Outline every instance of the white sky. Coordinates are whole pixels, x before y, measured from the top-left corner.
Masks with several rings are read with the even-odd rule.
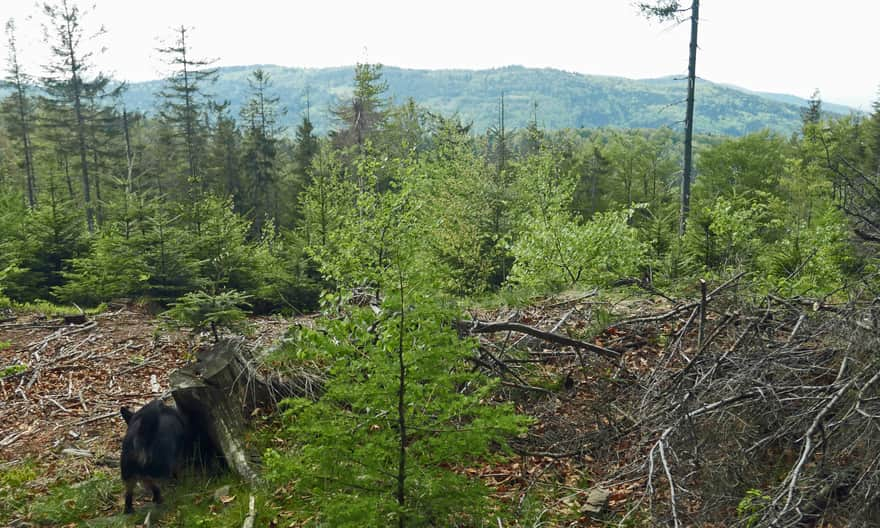
[[[303,67],[341,66],[367,61],[412,68],[485,68],[516,64],[533,67],[550,67],[583,73],[641,78],[686,73],[689,27],[649,22],[640,16],[631,0],[441,0],[246,0],[91,0],[79,4],[96,6],[85,20],[87,26],[105,25],[108,31],[101,41],[108,51],[93,60],[100,69],[116,77],[136,81],[160,77],[165,71],[155,49],[175,25],[193,26],[192,42],[195,55],[218,58],[217,65],[274,64]],[[702,0],[697,75],[710,81],[734,84],[754,90],[780,92],[806,97],[819,87],[823,99],[869,110],[878,93],[880,70],[875,56],[880,50],[880,0]],[[0,0],[0,22],[15,16],[19,28],[20,54],[33,74],[46,53],[39,28],[42,16],[32,0]],[[6,58],[4,37],[0,59]]]

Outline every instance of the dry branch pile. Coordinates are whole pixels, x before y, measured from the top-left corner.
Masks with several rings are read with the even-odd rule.
[[[645,500],[654,517],[675,526],[738,520],[750,526],[805,526],[844,519],[859,526],[878,516],[878,472],[880,433],[877,429],[880,361],[876,354],[877,326],[872,303],[853,302],[839,306],[769,297],[755,306],[730,296],[709,303],[705,332],[694,332],[687,324],[678,330],[653,371],[640,379],[630,407],[636,423],[628,434],[633,446],[632,462],[618,473],[618,479],[645,479]],[[693,313],[688,320],[692,328],[698,315]]]
[[[532,341],[510,324],[494,326],[507,332],[483,339],[478,364],[502,378],[511,391],[524,391],[529,397],[518,396],[523,407],[539,420],[517,448],[537,463],[566,457],[612,492],[611,506],[620,516],[652,519],[658,525],[683,526],[810,526],[865,525],[880,517],[880,363],[876,303],[859,301],[833,306],[806,299],[741,299],[734,290],[738,277],[698,299],[633,316],[606,327],[593,343],[621,354],[618,361],[603,353],[551,340]],[[556,306],[555,317],[546,311],[496,314],[494,318],[572,334],[588,331],[601,307],[581,298],[570,306]],[[536,384],[535,365],[541,378],[559,380],[552,392]]]

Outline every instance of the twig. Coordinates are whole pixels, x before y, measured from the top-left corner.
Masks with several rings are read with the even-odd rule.
[[[55,405],[61,410],[66,413],[70,413],[70,410],[61,405],[61,404],[54,399],[50,397],[45,397],[45,399],[49,401]]]
[[[506,381],[502,381],[501,384],[502,385],[510,387],[539,392],[551,395],[555,394],[553,392],[547,389],[530,385],[524,384],[519,384],[511,382]]]
[[[774,521],[778,521],[781,516],[786,512],[791,504],[799,478],[801,472],[808,458],[812,453],[813,444],[812,437],[820,428],[823,420],[837,402],[855,381],[856,377],[852,377],[847,383],[843,384],[840,388],[821,409],[814,418],[804,437],[803,445],[797,462],[787,478],[788,484],[785,502],[782,508],[776,515]],[[840,381],[843,376],[848,362],[846,356],[842,362],[836,379],[832,386]]]
[[[699,281],[701,293],[700,310],[700,317],[698,329],[698,337],[697,344],[699,349],[703,348],[704,338],[704,330],[706,321],[707,303],[707,287],[705,279],[700,279]]]
[[[653,322],[662,321],[674,317],[680,313],[699,306],[701,301],[695,301],[677,307],[665,313],[651,316],[630,318],[622,320],[610,326],[617,326],[636,323],[647,322]],[[707,302],[712,300],[713,296],[725,289],[731,286],[744,276],[747,272],[743,271],[723,283],[707,294],[706,298]]]
[[[660,457],[670,488],[670,505],[672,512],[674,524],[676,528],[679,526],[679,521],[677,513],[675,484],[665,455],[665,449],[664,447],[665,439],[661,439],[659,442],[659,449]]]
[[[115,410],[113,411],[107,412],[100,415],[95,416],[91,417],[69,424],[69,426],[74,426],[87,424],[114,416],[119,412]]]

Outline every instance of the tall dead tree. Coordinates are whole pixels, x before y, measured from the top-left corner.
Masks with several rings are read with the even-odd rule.
[[[688,19],[682,17],[682,13],[690,13],[689,19],[691,26],[689,50],[688,82],[687,89],[684,151],[683,172],[681,186],[681,206],[679,224],[679,236],[684,235],[690,208],[690,190],[692,178],[692,153],[694,104],[695,98],[697,41],[699,16],[699,0],[692,0],[690,8],[684,8],[679,0],[657,0],[653,3],[638,3],[640,9],[647,17],[665,21],[671,20],[680,23]]]

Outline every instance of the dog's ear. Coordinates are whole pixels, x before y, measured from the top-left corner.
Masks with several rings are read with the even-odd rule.
[[[133,415],[132,411],[127,408],[129,407],[122,407],[120,412],[123,418],[127,424],[129,423]]]

